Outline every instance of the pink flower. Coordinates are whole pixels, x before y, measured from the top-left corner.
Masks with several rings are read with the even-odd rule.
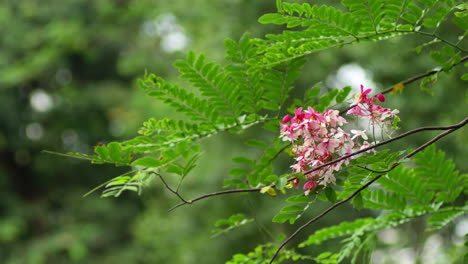
[[[298,122],[298,123],[302,121],[304,117],[304,113],[302,113],[302,109],[304,108],[300,107],[296,109],[295,108],[294,114],[295,112],[295,115],[292,122]]]
[[[361,93],[358,95],[359,97],[358,101],[352,105],[353,107],[347,111],[347,114],[365,117],[369,119],[372,124],[383,125],[389,123],[388,119],[395,117],[399,110],[393,110],[386,108],[380,106],[375,104],[376,98],[381,102],[385,102],[385,98],[383,94],[379,94],[372,98],[368,98],[367,96],[373,89],[368,89],[364,90],[363,86],[361,84]]]
[[[324,116],[327,123],[333,127],[340,126],[341,126],[345,123],[347,123],[347,122],[344,118],[339,115],[339,111],[337,110],[326,110],[323,115]]]
[[[378,94],[377,97],[380,102],[385,102],[385,98],[383,94]]]
[[[354,133],[354,136],[350,139],[354,140],[354,139],[359,136],[363,138],[365,140],[369,139],[368,138],[365,132],[365,130],[350,130],[353,135]]]
[[[355,156],[325,167],[318,169],[314,169],[333,160],[344,155],[351,154],[352,152],[370,145],[367,141],[368,137],[365,130],[351,130],[352,136],[341,128],[348,121],[341,116],[337,110],[326,110],[323,114],[310,107],[303,111],[302,106],[294,110],[294,116],[287,115],[282,118],[280,137],[284,140],[292,143],[291,154],[292,152],[296,163],[290,166],[294,173],[301,173],[308,172],[306,175],[307,181],[303,186],[306,196],[319,184],[324,186],[335,183],[336,180],[334,175],[335,171],[339,171],[342,165],[347,165]],[[360,116],[367,118],[371,121],[371,124],[389,124],[388,118],[393,117],[399,112],[396,110],[391,110],[374,104],[376,100],[382,101],[383,95],[379,95],[371,98],[366,97],[373,90],[362,87],[358,102],[348,111],[348,114]],[[356,140],[359,136],[365,141],[362,144]],[[293,183],[298,184],[299,180]]]
[[[362,104],[358,103],[356,106],[356,104],[351,107],[347,112],[348,115],[351,115],[364,116],[364,114],[362,110],[364,107],[363,108]]]
[[[308,181],[308,182],[304,184],[303,189],[307,191],[305,193],[306,196],[309,195],[310,191],[312,191],[314,188],[318,186],[318,183],[315,181]]]
[[[367,148],[371,146],[373,146],[369,143],[370,142],[364,141],[360,148],[360,150]],[[374,153],[376,152],[375,149],[371,149],[366,152],[370,152]]]
[[[294,186],[297,188],[299,187],[299,179],[297,178],[296,177],[293,181]]]
[[[373,90],[369,88],[369,89],[364,90],[364,86],[362,85],[360,86],[361,92],[362,93],[358,94],[358,99],[356,103],[372,103],[375,99],[373,98],[368,98],[367,95]]]

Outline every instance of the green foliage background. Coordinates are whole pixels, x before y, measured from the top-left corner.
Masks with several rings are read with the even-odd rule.
[[[260,24],[256,21],[262,14],[276,11],[273,1],[224,0],[220,1],[92,1],[24,0],[0,2],[0,102],[2,113],[0,117],[0,199],[0,263],[196,263],[222,263],[235,253],[249,251],[257,245],[271,240],[271,236],[282,231],[290,233],[294,227],[270,223],[270,219],[284,204],[283,199],[266,197],[259,194],[226,196],[167,212],[172,205],[178,202],[158,181],[139,197],[134,193],[126,193],[117,199],[104,199],[94,195],[81,197],[96,185],[124,172],[121,168],[108,165],[94,166],[80,161],[58,158],[40,152],[45,149],[61,152],[90,152],[98,143],[132,138],[142,122],[151,117],[163,118],[173,113],[137,88],[135,79],[143,76],[146,70],[173,81],[177,73],[171,62],[184,57],[188,48],[207,54],[210,60],[222,62],[224,58],[224,39],[228,37],[238,40],[246,30],[254,37],[263,37],[264,33],[281,32],[281,27]],[[376,43],[370,42],[317,53],[312,56],[296,85],[298,96],[315,83],[333,75],[342,65],[354,62],[371,72],[375,82],[383,88],[437,66],[428,55],[417,55],[412,48],[431,39],[418,36],[407,36]],[[429,88],[434,97],[414,84],[406,88],[403,94],[390,97],[389,107],[400,109],[403,131],[422,126],[456,123],[466,115],[466,109],[456,108],[465,103],[466,83],[442,73],[437,83]],[[261,130],[253,130],[240,136],[218,135],[203,141],[207,145],[200,160],[200,164],[186,180],[183,191],[187,198],[220,189],[231,165],[231,158],[252,151],[241,143],[254,135],[261,139]],[[165,52],[160,45],[165,36],[145,33],[150,23],[171,13],[190,41],[185,51],[171,53]],[[468,133],[458,133],[438,144],[461,170],[466,171]],[[211,238],[216,220],[230,217],[233,211],[240,211],[255,221],[236,230]],[[399,244],[421,247],[429,235],[414,223],[401,227]],[[375,216],[371,211],[356,211],[348,207],[334,212],[319,222],[316,228],[363,216]],[[53,99],[53,107],[47,111],[36,111],[31,104],[31,97],[41,91],[46,93]],[[401,141],[396,146],[414,147],[429,139],[430,134]],[[443,247],[450,252],[454,226],[442,234]],[[43,135],[34,139],[27,135],[28,128],[35,128],[39,123]],[[307,253],[318,255],[326,247],[331,250],[337,246],[329,243],[320,248],[309,247]],[[455,38],[459,31],[448,26],[440,32],[447,38]],[[277,168],[287,173],[290,159],[282,156]],[[324,202],[309,210],[306,215],[315,215],[328,205]],[[325,82],[325,89],[339,88]],[[463,69],[454,69],[458,75]]]

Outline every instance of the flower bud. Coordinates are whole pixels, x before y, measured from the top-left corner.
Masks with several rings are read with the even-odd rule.
[[[385,98],[383,94],[378,94],[377,97],[380,102],[385,102]]]

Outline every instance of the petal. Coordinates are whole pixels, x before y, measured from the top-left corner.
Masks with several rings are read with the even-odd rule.
[[[385,102],[385,98],[383,94],[378,94],[377,97],[380,102]]]
[[[370,89],[367,89],[363,92],[362,93],[363,96],[365,96],[371,92],[373,90],[369,88]]]

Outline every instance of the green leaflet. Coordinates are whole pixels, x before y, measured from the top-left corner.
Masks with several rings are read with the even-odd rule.
[[[321,50],[362,41],[374,41],[411,33],[430,35],[432,34],[430,29],[439,27],[455,8],[461,9],[465,8],[454,1],[427,1],[405,0],[374,0],[370,1],[360,0],[344,0],[340,2],[349,10],[343,12],[331,6],[290,3],[281,1],[281,4],[277,4],[278,9],[277,13],[266,14],[259,18],[260,23],[282,24],[289,28],[303,28],[295,31],[284,30],[281,34],[270,34],[266,36],[268,40],[263,41],[258,50],[267,54],[259,63],[265,65],[273,65],[310,54]],[[466,20],[462,19],[460,14],[453,19],[453,23],[465,31],[467,26]]]
[[[138,171],[134,175],[130,176],[119,176],[113,179],[106,184],[102,193],[102,197],[117,197],[121,195],[125,191],[131,191],[138,192],[139,195],[143,187],[149,183],[155,175],[149,171]]]
[[[186,58],[175,63],[180,75],[193,90],[183,87],[152,74],[145,75],[139,82],[140,87],[157,100],[171,106],[174,111],[182,114],[179,120],[167,118],[157,120],[153,118],[143,123],[138,137],[122,142],[113,142],[95,148],[95,155],[69,154],[98,163],[132,166],[134,170],[104,183],[103,197],[117,197],[125,191],[140,192],[155,177],[163,173],[178,177],[180,183],[196,166],[200,151],[195,142],[221,132],[240,133],[257,124],[262,124],[265,129],[275,132],[273,139],[249,139],[246,144],[256,148],[251,157],[239,156],[231,160],[237,165],[228,172],[233,178],[224,180],[224,186],[239,189],[266,187],[284,192],[288,186],[288,179],[295,177],[305,180],[304,176],[278,173],[273,163],[289,146],[276,137],[286,108],[291,112],[298,107],[314,106],[315,110],[323,111],[348,99],[351,88],[336,89],[326,92],[317,85],[307,91],[302,101],[297,98],[289,99],[295,83],[306,61],[305,56],[326,49],[364,41],[377,41],[407,34],[420,34],[432,39],[421,47],[435,47],[442,42],[433,32],[449,17],[453,9],[466,11],[466,5],[456,5],[455,1],[413,0],[342,0],[343,10],[332,6],[289,3],[276,0],[277,12],[263,15],[258,22],[284,25],[287,29],[277,34],[268,34],[265,39],[252,39],[249,34],[244,34],[239,41],[225,40],[226,56],[224,65],[209,61],[205,55],[189,51]],[[442,228],[467,211],[466,207],[453,206],[466,184],[467,174],[460,175],[450,160],[446,160],[443,153],[430,147],[414,157],[415,167],[399,166],[383,176],[369,188],[362,191],[350,201],[356,209],[366,208],[387,212],[375,218],[359,219],[318,230],[299,246],[318,245],[329,239],[341,238],[343,243],[337,253],[325,252],[314,259],[318,263],[337,263],[349,257],[351,263],[359,263],[358,257],[372,250],[376,232],[405,223],[426,214],[428,227],[432,229]],[[403,153],[383,150],[375,154],[365,154],[351,161],[350,166],[337,173],[337,186],[317,190],[317,198],[333,203],[347,198],[364,184],[380,174],[369,170],[385,170],[391,167]],[[301,194],[285,198],[287,203],[273,218],[273,222],[293,224],[315,200]],[[432,59],[446,72],[460,62],[463,49],[446,40],[443,46],[431,53]],[[264,263],[276,250],[275,245],[265,244],[246,254],[236,254],[228,263]],[[216,223],[215,234],[225,233],[252,221],[239,213]],[[284,249],[276,261],[312,259]],[[464,12],[457,12],[451,21],[465,32],[467,25]],[[422,81],[423,86],[438,77],[435,73]]]
[[[223,219],[219,220],[215,223],[215,227],[216,227],[212,232],[214,233],[213,237],[232,231],[232,230],[245,225],[254,221],[254,219],[249,219],[244,216],[246,215],[240,214],[235,214],[226,219]]]
[[[113,163],[117,166],[129,165],[132,158],[132,154],[131,150],[122,147],[121,143],[117,142],[112,142],[106,145],[96,146],[94,150],[98,157],[97,159],[92,159],[93,163]]]
[[[372,250],[375,240],[374,236],[377,231],[394,227],[413,220],[424,215],[428,215],[427,222],[427,230],[440,229],[452,222],[458,217],[465,214],[468,210],[467,206],[462,207],[452,206],[452,202],[460,196],[467,178],[466,174],[460,175],[451,160],[445,159],[445,154],[441,151],[437,151],[433,144],[414,156],[414,161],[417,166],[412,167],[400,165],[378,180],[373,188],[361,192],[357,197],[361,197],[362,201],[356,207],[375,209],[389,212],[374,218],[357,219],[352,222],[345,222],[318,230],[305,241],[299,244],[299,247],[318,245],[329,239],[342,238],[344,243],[340,251],[336,253],[339,257],[334,263],[339,263],[347,258],[351,258],[351,263],[359,263],[358,258],[367,255],[368,251]],[[337,195],[342,199],[348,196],[362,184],[377,175],[361,168],[351,167],[350,171],[352,175],[344,183],[344,190]],[[351,164],[360,164],[364,162],[368,165],[379,162],[380,153],[373,156],[365,156],[354,160]],[[384,151],[389,156],[395,157],[385,160],[390,166],[397,156]],[[322,258],[325,260],[334,257],[331,253]]]
[[[463,183],[467,178],[466,174],[459,176],[459,172],[455,170],[455,164],[450,160],[445,159],[445,153],[436,150],[434,144],[415,156],[415,161],[418,166],[414,168],[415,177],[423,184],[427,185],[426,189],[436,192],[434,201],[437,202],[449,203],[454,201],[460,195],[463,190]]]
[[[330,239],[346,236],[350,235],[356,232],[363,227],[375,221],[373,218],[361,218],[351,222],[345,222],[347,221],[342,222],[338,225],[322,229],[317,231],[312,235],[305,241],[299,244],[299,247],[303,247],[315,244],[316,245],[320,244],[324,241]]]
[[[246,254],[241,253],[235,254],[231,259],[226,262],[226,264],[249,264],[268,263],[268,261],[273,255],[277,247],[270,243],[265,244],[257,246],[252,252],[244,253]],[[278,257],[273,263],[275,264],[284,263],[291,263],[291,261],[307,260],[309,261],[313,259],[311,257],[297,253],[293,250],[283,250]],[[289,262],[283,262],[287,260]],[[302,264],[303,262],[297,262]]]
[[[451,222],[453,222],[456,218],[468,213],[468,206],[461,207],[463,208],[458,207],[450,208],[445,208],[448,210],[442,210],[431,215],[427,220],[428,227],[426,231],[430,231],[443,228]]]
[[[179,78],[186,79],[195,87],[199,90],[201,95],[207,100],[211,108],[214,108],[216,112],[233,117],[240,115],[242,111],[243,98],[240,95],[238,91],[240,87],[233,85],[227,80],[228,76],[221,66],[212,62],[206,62],[204,53],[197,56],[193,51],[189,51],[185,60],[178,60],[174,65],[179,71],[181,74]]]
[[[309,206],[313,201],[302,193],[301,194],[287,198],[286,202],[294,204],[288,205],[282,208],[278,214],[273,217],[272,221],[276,223],[283,223],[287,221],[291,224],[294,224],[296,220],[300,218],[303,214],[309,207]]]

